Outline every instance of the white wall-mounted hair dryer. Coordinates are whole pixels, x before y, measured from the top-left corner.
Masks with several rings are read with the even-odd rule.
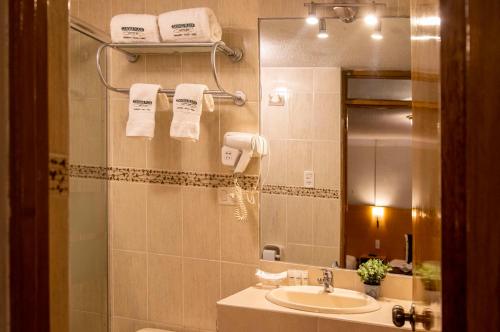
[[[238,132],[227,132],[224,136],[224,144],[222,148],[222,163],[227,166],[235,167],[234,173],[243,173],[247,167],[252,157],[264,156],[268,154],[268,144],[265,138],[257,134]]]

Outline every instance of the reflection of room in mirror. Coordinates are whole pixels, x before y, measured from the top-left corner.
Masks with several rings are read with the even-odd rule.
[[[410,23],[407,17],[382,17],[384,36],[383,40],[371,39],[372,29],[368,29],[363,21],[344,23],[337,19],[327,18],[328,38],[317,38],[318,27],[304,24],[304,19],[265,19],[260,21],[260,76],[261,84],[260,131],[270,142],[271,155],[263,161],[261,173],[263,180],[260,215],[261,247],[275,245],[281,247],[281,261],[322,266],[345,266],[346,254],[355,257],[351,268],[356,268],[360,260],[372,254],[389,259],[395,258],[405,260],[404,234],[411,234],[411,224],[404,222],[392,227],[392,220],[406,219],[406,207],[411,205],[411,181],[406,181],[408,172],[396,179],[384,176],[391,171],[380,168],[378,203],[384,207],[384,216],[379,218],[379,227],[374,223],[371,208],[374,204],[373,174],[363,182],[371,189],[359,188],[360,205],[370,207],[357,213],[360,223],[345,224],[348,216],[342,213],[347,198],[346,181],[343,169],[343,156],[347,149],[347,140],[344,136],[344,90],[351,92],[353,100],[363,93],[359,98],[384,99],[402,103],[400,109],[381,107],[375,117],[384,116],[371,126],[384,132],[386,118],[397,124],[400,114],[406,122],[400,123],[403,136],[410,130],[407,105],[411,100],[411,82],[405,77],[389,80],[369,79],[352,81],[348,90],[341,74],[347,70],[406,72],[410,69]],[[386,141],[377,140],[380,163],[397,150],[409,148],[400,142],[394,148]],[[404,177],[405,185],[410,185],[410,194],[405,190],[383,194],[382,186],[389,187]],[[365,244],[371,243],[374,248],[376,239],[381,249],[361,247],[351,251],[346,245],[357,246],[356,238]],[[399,166],[410,161],[403,151],[404,158],[398,158]],[[376,228],[376,238],[371,241],[371,226]],[[397,200],[393,208],[388,200]],[[403,239],[403,245],[398,241],[400,232]],[[349,107],[358,110],[357,106]]]

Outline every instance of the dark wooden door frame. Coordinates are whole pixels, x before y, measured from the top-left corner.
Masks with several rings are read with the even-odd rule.
[[[48,129],[47,46],[47,2],[31,0],[9,0],[9,40],[11,41],[9,49],[10,125],[10,202],[11,206],[10,231],[10,312],[11,332],[46,332],[50,331],[49,286],[49,264],[48,159]]]
[[[500,104],[500,70],[497,62],[500,55],[500,47],[497,41],[500,31],[500,22],[496,16],[500,11],[500,3],[496,0],[441,0],[442,32],[441,66],[442,82],[442,221],[442,258],[443,298],[442,315],[444,332],[469,331],[498,331],[500,324],[500,301],[497,296],[500,290],[500,265],[497,260],[500,249],[500,224],[498,214],[498,203],[500,199],[500,113],[498,108]]]

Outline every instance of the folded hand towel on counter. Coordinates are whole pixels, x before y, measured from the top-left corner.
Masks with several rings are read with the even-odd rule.
[[[156,43],[160,42],[160,39],[157,22],[157,16],[144,14],[121,14],[113,17],[110,24],[111,38],[114,43]]]
[[[203,104],[204,104],[209,112],[213,112],[214,108],[214,104],[213,95],[203,93],[209,88],[205,85],[199,84],[181,84],[176,87],[175,94],[173,100],[173,110],[174,114],[170,130],[170,136],[175,139],[195,142],[199,140],[200,128],[200,120]]]
[[[186,9],[166,12],[158,16],[158,24],[160,31],[161,37],[164,42],[216,42],[221,40],[222,30],[214,13],[210,8],[192,8],[190,9]]]
[[[155,121],[155,114],[157,105],[158,91],[161,87],[156,84],[145,84],[139,83],[137,84],[133,84],[130,89],[129,104],[129,116],[126,128],[126,136],[136,137],[137,136],[150,138],[154,137]],[[162,101],[162,105],[168,105],[168,97],[161,95],[160,98],[167,99]]]

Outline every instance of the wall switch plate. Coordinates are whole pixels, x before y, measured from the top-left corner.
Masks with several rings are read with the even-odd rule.
[[[375,247],[376,249],[380,249],[380,241],[381,240],[377,239],[375,241]]]
[[[312,171],[304,171],[304,187],[309,188],[314,188],[315,184],[314,176],[314,172]]]
[[[234,192],[234,188],[230,187],[219,187],[218,190],[218,201],[219,205],[235,205],[235,203],[233,197]]]

